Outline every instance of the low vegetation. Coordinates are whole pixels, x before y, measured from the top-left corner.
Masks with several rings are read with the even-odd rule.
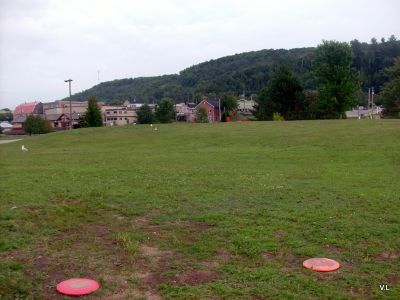
[[[30,135],[35,134],[41,134],[48,133],[52,131],[52,129],[51,125],[48,120],[47,120],[41,116],[37,115],[28,115],[24,123],[23,128],[26,133]]]
[[[148,125],[81,129],[25,138],[21,141],[0,145],[1,168],[0,181],[0,299],[64,299],[54,291],[57,282],[70,277],[90,277],[100,282],[101,289],[88,299],[298,299],[363,299],[368,298],[395,299],[400,297],[399,237],[400,211],[400,124],[399,120],[345,120],[341,121],[240,122],[215,124],[160,124],[156,132]],[[302,261],[311,257],[328,257],[338,260],[342,266],[337,272],[323,274],[302,268]],[[22,143],[30,149],[27,153],[20,150]],[[380,285],[387,285],[390,291],[381,291]]]

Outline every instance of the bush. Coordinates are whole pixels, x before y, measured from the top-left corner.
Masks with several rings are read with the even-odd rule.
[[[196,122],[199,123],[207,123],[209,122],[208,115],[206,108],[202,106],[201,106],[197,109],[196,114]]]
[[[37,116],[33,115],[29,115],[26,119],[23,126],[24,131],[29,134],[42,134],[51,132],[52,130],[51,123],[50,125],[49,121],[38,115]]]
[[[273,112],[273,116],[272,120],[275,121],[284,121],[284,119],[281,115],[280,113],[276,112],[274,114]]]

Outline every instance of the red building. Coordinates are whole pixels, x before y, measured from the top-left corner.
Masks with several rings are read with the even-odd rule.
[[[36,102],[24,103],[19,105],[14,109],[13,114],[14,118],[16,116],[34,114],[43,114],[43,104],[40,102],[38,102],[34,101]]]
[[[34,101],[36,102],[24,103],[19,105],[14,109],[13,114],[13,118],[12,122],[11,122],[13,126],[12,133],[15,134],[20,134],[24,133],[23,129],[23,125],[25,122],[27,116],[32,114],[35,115],[43,115],[43,104],[40,102]]]
[[[209,122],[220,122],[220,100],[218,99],[203,99],[196,107],[196,111],[200,106],[204,107],[207,111]]]

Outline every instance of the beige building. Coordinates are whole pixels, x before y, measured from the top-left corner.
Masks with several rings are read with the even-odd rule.
[[[253,100],[242,99],[238,100],[238,110],[240,114],[248,115],[252,115],[252,111],[255,109],[256,103],[254,100]]]
[[[103,106],[102,108],[103,116],[103,120],[104,124],[109,126],[116,125],[118,126],[123,125],[132,124],[137,122],[137,115],[135,109],[131,108],[123,107],[117,107]]]
[[[196,104],[194,103],[178,103],[174,105],[174,109],[176,113],[176,121],[183,121],[190,122],[194,122],[195,116],[195,110]]]
[[[61,101],[56,101],[48,103],[44,103],[43,106],[43,110],[45,115],[55,115],[68,114],[69,116],[70,110],[70,101],[60,100]],[[86,111],[88,106],[88,102],[86,101],[71,101],[71,107],[72,113],[83,115]]]

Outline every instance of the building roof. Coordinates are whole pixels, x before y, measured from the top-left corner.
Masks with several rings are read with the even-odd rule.
[[[47,120],[51,121],[55,121],[61,118],[63,116],[61,115],[65,115],[62,113],[60,114],[46,114],[45,116]],[[69,120],[69,116],[67,114],[67,116]]]
[[[36,102],[24,103],[19,105],[14,109],[13,114],[14,115],[30,114],[33,113],[36,106],[36,105],[40,103],[41,102],[34,101]]]
[[[219,100],[217,99],[204,99],[198,104],[199,106],[202,102],[206,102],[213,106],[213,107],[218,108],[219,108]]]

